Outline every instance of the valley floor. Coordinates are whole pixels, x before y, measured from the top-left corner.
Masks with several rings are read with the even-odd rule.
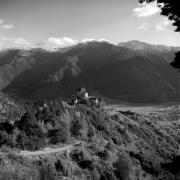
[[[166,113],[172,111],[180,111],[180,103],[171,103],[169,104],[137,104],[116,104],[106,105],[106,107],[105,107],[108,111],[108,112],[112,114],[112,112],[115,113],[119,111],[131,111],[137,113],[139,113],[144,115],[148,115],[157,114],[155,115]]]

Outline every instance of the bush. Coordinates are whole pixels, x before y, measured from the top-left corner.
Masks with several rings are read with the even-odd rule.
[[[94,168],[91,174],[93,174],[90,176],[92,176],[91,180],[99,180],[100,178],[100,176],[97,170],[95,169]]]
[[[75,150],[70,153],[70,158],[71,156],[72,160],[76,162],[79,166],[80,167],[83,169],[86,169],[93,170],[93,161],[89,158],[91,158],[89,154],[88,155],[87,151],[83,151]]]
[[[6,131],[0,131],[0,148],[3,144],[4,145],[12,147],[15,146],[16,143],[13,137],[11,136],[13,135],[9,135]]]
[[[95,129],[91,124],[89,128],[88,127],[88,131],[87,135],[90,141],[92,141],[96,134],[95,131]]]
[[[84,127],[85,129],[85,124],[84,120],[76,119],[78,120],[73,121],[71,127],[71,132],[72,136],[79,138],[80,137],[84,137],[85,135],[83,131]]]
[[[17,146],[23,149],[30,150],[37,150],[44,146],[46,143],[45,144],[45,139],[43,133],[38,129],[34,129],[29,132],[21,131],[19,135],[18,134],[17,142]]]
[[[40,180],[58,180],[58,175],[54,166],[52,163],[48,162],[45,161],[44,163],[43,161],[40,167]]]
[[[120,180],[130,180],[129,176],[130,170],[131,170],[129,157],[127,155],[123,154],[124,155],[120,155],[117,161],[113,164],[114,170],[116,177]]]
[[[113,172],[111,171],[104,171],[101,176],[100,179],[101,180],[116,180],[116,178]]]
[[[63,162],[60,160],[58,160],[55,164],[55,168],[57,172],[63,174],[65,177],[67,175],[65,167],[63,166]]]
[[[34,112],[28,112],[30,111],[26,112],[19,122],[18,122],[15,124],[19,129],[27,131],[31,128],[36,128],[38,125],[37,120],[34,114],[32,113]]]
[[[49,130],[48,135],[49,139],[50,138],[49,142],[52,144],[65,143],[67,142],[69,138],[69,134],[65,129],[61,128],[59,129],[57,129]]]
[[[58,123],[55,129],[50,129],[48,132],[48,133],[49,142],[52,144],[64,143],[68,142],[68,141],[70,137],[69,130],[69,125],[65,122],[61,122],[62,121],[58,122]]]
[[[96,154],[102,159],[106,161],[108,160],[110,156],[107,150],[106,149],[102,151],[100,151]]]
[[[116,120],[116,121],[119,120],[119,115],[117,114],[115,114],[111,116],[111,119]]]
[[[0,149],[0,152],[7,153],[9,153],[13,150],[11,148],[5,145],[2,145]]]
[[[114,145],[111,139],[109,139],[108,142],[105,147],[106,149],[113,152],[115,149]]]

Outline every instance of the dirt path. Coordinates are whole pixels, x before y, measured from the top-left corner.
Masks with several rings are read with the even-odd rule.
[[[74,148],[74,147],[79,145],[83,145],[83,142],[79,141],[77,141],[71,145],[67,145],[63,147],[54,148],[50,148],[48,147],[41,150],[35,151],[21,151],[20,150],[19,155],[28,156],[29,156],[33,157],[31,156],[45,155],[55,153],[59,153],[70,150],[70,149]]]
[[[32,151],[22,151],[19,153],[20,155],[29,156],[43,155],[48,154],[59,152],[67,151],[71,149],[75,146],[79,145],[83,142],[80,141],[78,141],[76,142],[71,145],[67,145],[63,147],[55,148],[45,148],[42,150],[34,151],[30,152]]]

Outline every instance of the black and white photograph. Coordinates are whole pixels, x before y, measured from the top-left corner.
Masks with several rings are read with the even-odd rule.
[[[180,6],[178,0],[0,0],[0,180],[180,180]]]

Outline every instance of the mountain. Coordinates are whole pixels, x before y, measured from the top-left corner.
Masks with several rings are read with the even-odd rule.
[[[162,52],[167,51],[175,51],[180,50],[180,47],[169,46],[161,45],[156,45],[143,42],[136,40],[132,40],[134,41],[122,42],[117,44],[120,46],[125,47],[136,50],[142,50]]]
[[[59,97],[66,98],[70,97],[78,87],[85,86],[90,93],[96,94],[106,98],[120,102],[124,101],[133,102],[166,102],[180,100],[180,81],[178,71],[171,67],[169,64],[174,58],[174,53],[180,49],[179,48],[153,45],[137,41],[133,41],[116,45],[111,44],[107,42],[89,41],[91,42],[81,43],[67,49],[52,52],[41,49],[21,50],[8,50],[0,54],[0,88],[3,92],[31,99],[36,99],[42,97],[55,98]]]
[[[162,56],[167,62],[172,62],[174,60],[175,56],[175,52],[180,51],[180,47],[168,46],[160,45],[156,45],[150,44],[143,42],[135,40],[134,41],[122,42],[118,44],[119,46],[128,48],[138,52],[142,54],[143,55],[150,54],[148,55],[153,54],[154,54]]]

